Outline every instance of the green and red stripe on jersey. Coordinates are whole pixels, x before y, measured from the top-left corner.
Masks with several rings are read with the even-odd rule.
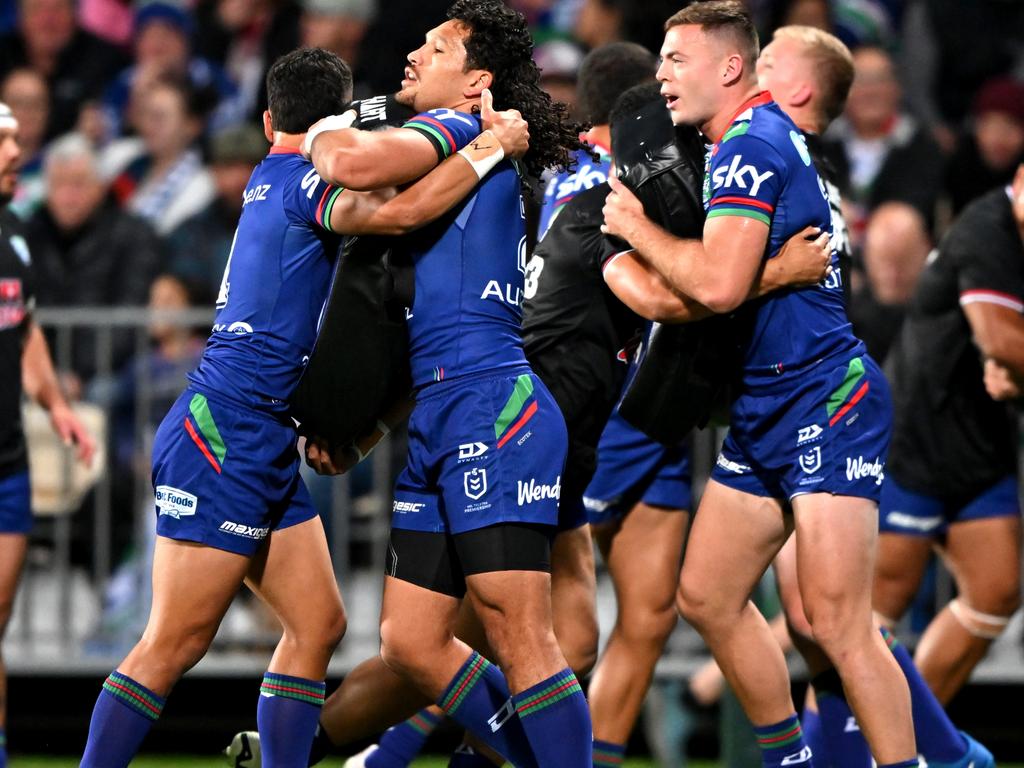
[[[767,225],[771,226],[771,217],[774,212],[774,206],[766,202],[753,198],[729,195],[725,195],[711,200],[706,218],[713,218],[721,216],[739,216],[751,218],[761,221]]]
[[[402,127],[419,131],[433,140],[445,158],[451,155],[455,150],[457,143],[449,129],[440,121],[426,115],[421,114],[403,124]]]
[[[534,394],[534,385],[531,375],[523,374],[518,376],[512,393],[504,405],[494,426],[495,436],[499,449],[511,439],[536,413],[538,409],[538,404]]]
[[[317,207],[315,215],[316,222],[327,231],[334,233],[330,223],[333,210],[339,196],[344,191],[344,187],[332,186],[328,186],[322,195]]]
[[[192,398],[189,404],[191,418],[187,415],[184,420],[184,427],[186,431],[210,464],[219,475],[222,471],[222,466],[226,456],[226,447],[212,414],[206,397],[201,394],[196,393]]]
[[[864,380],[865,370],[863,359],[857,356],[850,361],[842,383],[829,397],[826,406],[827,414],[829,418],[829,426],[833,426],[869,392],[869,382]]]

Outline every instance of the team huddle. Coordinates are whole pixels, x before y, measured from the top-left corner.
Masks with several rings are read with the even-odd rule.
[[[894,414],[889,385],[846,319],[844,292],[847,245],[834,183],[817,137],[840,112],[853,75],[849,50],[827,32],[784,26],[763,50],[743,3],[721,0],[692,4],[667,20],[660,60],[636,44],[615,43],[590,53],[579,77],[604,78],[581,126],[541,90],[525,21],[497,0],[458,0],[409,59],[396,96],[351,103],[352,74],[342,59],[319,49],[301,49],[278,59],[268,74],[264,131],[272,146],[249,180],[205,353],[156,435],[152,460],[157,529],[150,619],[141,640],[105,682],[93,712],[82,766],[128,766],[178,679],[204,656],[238,587],[246,583],[277,615],[284,629],[261,685],[256,733],[240,734],[229,751],[237,766],[302,767],[386,731],[346,766],[407,766],[428,732],[447,716],[467,731],[451,766],[618,767],[677,612],[700,632],[754,727],[765,766],[895,766],[994,766],[988,750],[955,728],[908,655],[873,615],[875,556]],[[364,418],[372,427],[341,442],[311,420],[296,427],[290,403],[311,358],[342,360],[323,327],[352,242],[363,237],[377,248],[405,317],[409,391]],[[298,471],[302,458],[324,475],[348,471],[408,416],[408,459],[395,484],[380,625],[381,648],[326,697],[327,664],[347,627],[323,527]],[[670,398],[704,414],[727,410],[729,433],[691,521],[689,457],[684,442],[658,442],[633,425],[628,397],[650,369],[712,324],[720,336],[716,396],[703,404],[681,366]],[[774,563],[790,631],[813,676],[811,701],[798,717],[782,648],[749,594]],[[615,585],[620,615],[599,661],[593,548],[596,542]],[[524,201],[525,179],[550,173],[537,247],[530,249]],[[961,600],[958,609],[977,640],[1003,620]],[[386,372],[367,362],[360,386],[373,390]],[[343,334],[358,335],[360,318],[350,313]],[[599,182],[575,185],[573,169]],[[650,399],[652,421],[668,417]]]

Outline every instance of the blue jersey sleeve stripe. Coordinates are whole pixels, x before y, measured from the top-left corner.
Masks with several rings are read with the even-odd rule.
[[[338,197],[345,189],[341,187],[329,187],[325,192],[320,204],[318,212],[318,224],[328,231],[334,232],[330,222],[333,207]]]
[[[707,219],[724,216],[735,216],[752,218],[762,222],[769,226],[771,225],[771,221],[770,217],[760,211],[743,208],[728,207],[726,208],[714,208],[710,210],[707,215]]]

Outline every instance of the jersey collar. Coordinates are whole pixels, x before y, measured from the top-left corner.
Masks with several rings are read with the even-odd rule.
[[[772,95],[767,91],[762,91],[742,104],[741,104],[727,124],[721,135],[715,140],[715,144],[719,143],[741,114],[747,110],[767,104],[772,101]]]

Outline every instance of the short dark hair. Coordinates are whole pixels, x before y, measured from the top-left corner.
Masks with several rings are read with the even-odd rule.
[[[757,31],[750,13],[743,3],[738,0],[709,0],[705,2],[695,2],[672,16],[665,23],[665,32],[676,26],[687,25],[699,26],[705,33],[731,36],[743,58],[744,68],[751,74],[756,72],[756,64],[759,53],[759,40]]]
[[[657,66],[657,58],[644,47],[632,42],[614,42],[592,50],[585,58],[580,68],[577,90],[577,103],[581,118],[595,125],[607,124],[612,107],[620,96],[635,85],[649,81],[654,82]]]
[[[465,69],[484,69],[494,75],[491,87],[495,110],[517,109],[529,124],[530,148],[522,161],[529,175],[539,177],[544,169],[552,167],[567,168],[572,161],[572,152],[585,146],[578,139],[583,126],[570,120],[567,105],[555,101],[539,86],[540,72],[532,57],[533,39],[523,15],[507,6],[500,0],[457,0],[447,11],[448,18],[464,26],[469,32],[465,40],[466,60]]]
[[[351,99],[353,79],[350,67],[338,55],[319,48],[302,48],[282,56],[275,61],[267,76],[267,97],[273,130],[294,134],[304,133],[320,119],[341,112]]]

